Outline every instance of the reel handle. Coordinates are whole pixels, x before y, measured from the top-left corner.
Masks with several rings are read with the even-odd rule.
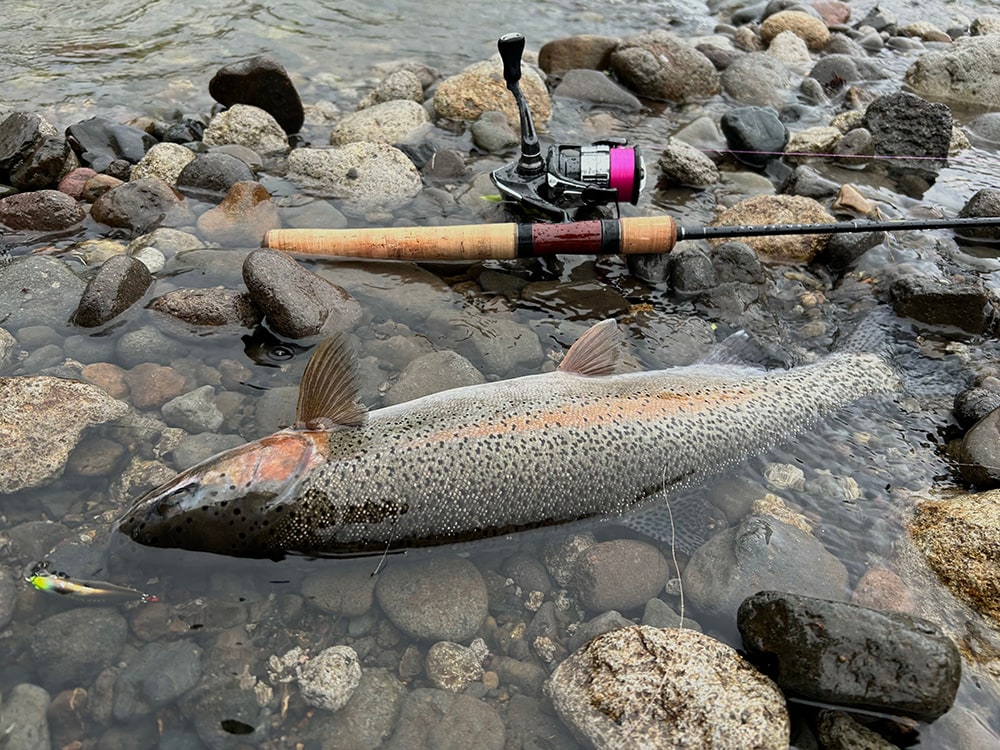
[[[632,217],[551,224],[504,224],[344,229],[280,229],[267,231],[262,245],[274,249],[308,255],[376,259],[420,261],[425,260],[454,260],[511,259],[560,254],[645,254],[670,252],[677,241],[677,226],[669,216]]]
[[[513,90],[521,78],[521,63],[523,52],[525,48],[525,38],[522,34],[514,32],[506,34],[499,38],[497,44],[503,65],[503,76],[508,88]]]

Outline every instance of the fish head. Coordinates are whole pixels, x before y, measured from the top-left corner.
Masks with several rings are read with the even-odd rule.
[[[280,557],[282,552],[272,530],[280,521],[289,503],[294,500],[302,477],[325,460],[329,432],[322,430],[284,430],[270,436],[224,452],[186,470],[138,499],[115,524],[115,531],[142,545],[165,548],[176,548],[242,557]]]

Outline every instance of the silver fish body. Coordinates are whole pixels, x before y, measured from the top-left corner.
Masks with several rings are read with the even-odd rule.
[[[809,365],[779,372],[720,365],[706,365],[609,375],[604,364],[592,366],[569,350],[573,366],[550,373],[449,390],[369,413],[352,426],[284,431],[220,455],[186,471],[143,498],[118,522],[118,529],[141,544],[255,557],[279,557],[289,552],[317,555],[351,555],[477,539],[591,517],[616,515],[641,506],[646,498],[713,472],[786,439],[830,413],[867,395],[895,390],[898,378],[884,359],[873,353],[840,352]],[[597,348],[609,346],[609,341],[587,342]]]

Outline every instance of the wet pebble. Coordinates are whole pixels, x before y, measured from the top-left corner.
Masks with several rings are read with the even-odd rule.
[[[979,489],[988,489],[1000,486],[1000,422],[1000,409],[996,409],[984,417],[971,428],[962,439],[959,450],[959,470],[964,480]]]
[[[890,287],[890,300],[896,314],[933,325],[953,326],[971,333],[983,333],[991,320],[992,307],[989,294],[980,280],[972,278],[938,279],[916,274],[905,274],[893,281]]]
[[[233,330],[241,328],[252,328],[260,323],[263,317],[261,312],[253,303],[247,293],[220,286],[219,287],[192,289],[188,288],[176,289],[159,296],[149,302],[148,309],[169,317],[187,331],[200,335],[216,330]]]
[[[519,137],[510,125],[505,114],[499,111],[491,110],[482,113],[472,124],[470,128],[474,144],[487,153],[503,153],[517,146],[520,141]]]
[[[116,681],[112,713],[115,719],[126,723],[137,714],[146,714],[168,704],[197,684],[201,674],[201,648],[193,643],[184,640],[164,643],[148,643],[126,666]]]
[[[553,91],[553,96],[571,99],[583,102],[590,106],[597,106],[631,112],[636,112],[642,109],[642,104],[636,96],[615,82],[600,70],[575,69],[567,71]]]
[[[144,410],[158,408],[168,401],[182,394],[184,390],[185,380],[184,376],[173,368],[153,363],[141,363],[123,373],[122,377],[132,395],[132,404],[135,408]]]
[[[124,447],[114,441],[99,437],[93,437],[85,442],[80,443],[70,456],[67,463],[67,470],[79,476],[88,477],[97,477],[109,475],[115,468],[121,460],[125,451]]]
[[[0,709],[0,724],[4,729],[4,744],[12,750],[50,750],[51,744],[47,712],[50,705],[50,694],[39,686],[28,683],[21,683],[5,691]]]
[[[156,177],[148,177],[119,185],[102,194],[91,206],[91,215],[94,220],[112,227],[127,229],[135,235],[149,232],[161,225],[174,226],[188,223],[193,217],[183,198],[171,185]]]
[[[392,405],[405,402],[428,394],[459,387],[478,384],[485,382],[483,375],[467,359],[456,352],[446,350],[421,355],[405,366],[385,397],[385,405]]]
[[[423,102],[424,87],[418,74],[411,69],[401,68],[390,73],[378,83],[376,87],[359,102],[357,109],[359,110],[371,107],[386,102],[400,100],[407,100],[419,103]]]
[[[135,127],[115,122],[107,118],[98,116],[71,125],[67,130],[67,138],[84,163],[98,172],[104,172],[115,161],[120,159],[132,164],[138,163],[144,155],[157,142],[153,136]]]
[[[941,48],[927,51],[914,61],[905,74],[905,82],[917,93],[930,99],[961,102],[974,104],[994,110],[1000,107],[1000,87],[991,73],[1000,62],[1000,35],[988,35],[959,39]]]
[[[879,611],[840,601],[831,601],[775,591],[762,591],[749,597],[739,608],[738,624],[749,658],[771,665],[776,682],[789,695],[821,703],[905,715],[931,722],[950,709],[960,682],[961,662],[957,647],[930,621],[904,614]]]
[[[149,233],[135,238],[128,244],[127,251],[134,256],[138,256],[140,251],[147,248],[155,248],[167,258],[171,258],[181,252],[192,249],[204,247],[204,242],[193,234],[176,229],[165,227],[155,229]]]
[[[979,386],[960,391],[956,396],[953,410],[955,416],[963,427],[969,428],[995,410],[1000,407],[1000,392],[990,388]]]
[[[606,611],[590,620],[579,624],[566,644],[569,651],[575,651],[599,635],[623,628],[632,627],[635,623],[624,617],[618,611]]]
[[[29,112],[12,112],[0,120],[0,174],[7,174],[28,158],[33,149],[44,139],[56,135],[55,129],[37,114]]]
[[[670,571],[667,561],[655,546],[637,540],[622,539],[597,543],[585,550],[577,557],[569,586],[587,609],[598,612],[609,610],[629,610],[640,607],[663,590]]]
[[[855,585],[851,598],[851,602],[858,605],[882,610],[914,613],[916,609],[914,594],[898,574],[885,567],[874,566],[867,569]]]
[[[961,218],[979,218],[1000,216],[1000,190],[991,188],[985,188],[978,191],[967,201],[957,215]],[[996,227],[970,227],[959,230],[960,236],[981,239],[996,240],[1000,239],[1000,230]]]
[[[220,68],[209,81],[209,94],[221,104],[228,107],[238,104],[248,105],[259,108],[270,114],[288,135],[298,133],[304,123],[304,112],[300,97],[285,69],[276,59],[268,55],[261,55],[229,64]]]
[[[374,591],[376,580],[372,575],[373,564],[353,564],[349,566],[339,566],[333,570],[312,573],[302,581],[302,595],[307,602],[324,612],[347,617],[358,617],[370,611],[374,602]]]
[[[895,159],[891,161],[890,172],[914,171],[930,174],[945,166],[951,140],[953,123],[951,112],[947,105],[937,102],[929,102],[911,93],[901,92],[891,95],[879,97],[867,107],[862,124],[872,135],[875,154],[891,156],[940,157],[940,162],[929,157],[911,160]]]
[[[57,188],[59,191],[65,193],[75,200],[81,200],[82,196],[83,188],[86,182],[97,174],[94,170],[86,167],[79,167],[71,171],[62,177],[58,183]]]
[[[11,621],[19,591],[18,587],[15,583],[12,575],[5,567],[0,569],[0,629],[5,628],[7,624]]]
[[[224,416],[215,404],[215,388],[210,385],[206,385],[176,397],[163,404],[161,411],[164,420],[172,426],[178,427],[190,433],[213,432],[219,428],[224,420]]]
[[[588,69],[598,71],[607,70],[610,66],[610,55],[620,40],[612,37],[593,35],[576,35],[546,42],[539,51],[538,58],[541,69],[547,73],[557,73],[578,69]]]
[[[115,255],[104,262],[88,282],[74,316],[74,321],[77,325],[88,328],[98,327],[108,322],[127,310],[142,297],[153,282],[153,278],[146,266],[140,261],[127,255]]]
[[[252,182],[256,179],[253,171],[244,161],[228,153],[214,151],[198,155],[187,163],[177,176],[176,184],[179,189],[204,199],[217,199],[225,195],[237,183]]]
[[[463,314],[454,318],[450,312],[438,310],[433,322],[451,339],[463,342],[462,349],[468,353],[469,359],[477,363],[482,362],[482,372],[504,377],[516,372],[536,371],[545,356],[538,338],[531,329],[509,318],[480,314]]]
[[[686,611],[683,618],[669,605],[661,599],[655,598],[649,600],[646,604],[641,621],[642,625],[658,628],[675,628],[682,627],[701,632],[702,628],[699,623],[691,618]]]
[[[258,107],[242,104],[235,104],[231,108],[219,113],[213,117],[203,135],[204,145],[217,146],[232,144],[244,146],[259,154],[264,155],[287,152],[289,148],[288,136],[274,117],[266,111]]]
[[[502,684],[514,687],[523,694],[537,697],[541,695],[543,685],[548,676],[546,670],[534,661],[524,660],[503,656],[494,656],[490,664],[491,670],[496,672]]]
[[[737,107],[727,111],[720,120],[720,126],[730,148],[734,151],[735,158],[757,168],[764,168],[775,154],[784,150],[789,136],[787,128],[778,117],[778,112],[771,107]],[[764,152],[757,154],[738,153],[743,151]]]
[[[817,718],[817,737],[825,750],[898,750],[898,746],[890,742],[876,732],[862,725],[856,721],[848,714],[841,711],[821,710]]]
[[[479,750],[500,750],[505,747],[505,733],[503,721],[494,709],[484,702],[463,694],[456,695],[446,691],[432,688],[417,688],[406,694],[395,732],[383,746],[384,750],[463,750],[470,747]]]
[[[376,104],[347,115],[341,119],[331,133],[330,140],[331,145],[339,146],[354,142],[367,142],[389,144],[389,145],[406,141],[419,129],[431,121],[425,109],[419,102],[407,99],[399,99]]]
[[[437,688],[459,694],[470,684],[482,678],[484,671],[478,657],[469,647],[446,641],[440,641],[430,646],[425,659],[425,670],[428,678]]]
[[[231,750],[239,743],[255,745],[265,740],[269,735],[268,717],[258,703],[254,692],[225,684],[220,685],[218,680],[203,680],[198,686],[181,697],[180,706],[183,712],[193,723],[199,739],[210,750]]]
[[[238,182],[232,185],[221,203],[200,216],[197,223],[198,231],[207,241],[226,246],[259,247],[266,232],[280,226],[277,207],[271,200],[271,195],[259,182]]]
[[[768,16],[760,26],[760,35],[765,44],[769,44],[782,32],[790,31],[803,40],[812,51],[822,50],[830,39],[830,33],[823,21],[814,15],[799,10],[784,10]]]
[[[107,665],[114,663],[126,645],[127,622],[116,610],[104,607],[85,607],[71,609],[45,618],[35,626],[30,643],[30,652],[38,669],[49,686],[57,688],[88,683]]]
[[[618,44],[610,57],[611,68],[619,79],[640,96],[683,103],[692,98],[709,96],[720,91],[719,76],[711,62],[700,52],[678,36],[660,29],[627,38]]]
[[[755,748],[787,748],[789,740],[789,718],[783,695],[769,679],[759,673],[733,649],[716,640],[690,630],[661,630],[640,625],[600,635],[560,664],[544,687],[560,717],[585,741],[597,747],[621,747],[633,745],[639,738],[650,747]]]
[[[706,154],[676,138],[671,138],[661,153],[657,161],[657,166],[662,176],[672,184],[696,187],[705,187],[716,184],[719,179],[719,171],[716,165]]]
[[[762,52],[754,52],[735,59],[720,75],[722,90],[741,104],[765,107],[782,107],[789,98],[789,92],[792,75],[788,67],[778,57]]]
[[[14,194],[0,199],[0,223],[10,229],[19,231],[44,232],[66,231],[82,223],[86,216],[84,209],[71,197],[57,190],[44,189]]]
[[[340,645],[327,648],[311,659],[299,670],[297,680],[302,696],[308,704],[331,711],[337,711],[345,706],[358,686],[362,672],[357,653],[349,646]]]
[[[380,747],[393,731],[401,710],[406,690],[398,678],[385,668],[366,668],[362,674],[357,687],[346,705],[335,713],[319,712],[312,719],[308,731],[322,750],[374,750]]]
[[[439,83],[433,98],[433,106],[437,117],[456,120],[475,121],[486,111],[500,111],[504,113],[510,126],[518,128],[519,118],[516,102],[507,89],[502,75],[504,67],[497,56],[491,59],[473,63],[458,73],[448,77]],[[547,87],[541,77],[532,66],[522,65],[519,85],[531,111],[535,127],[544,127],[551,117],[551,102]]]
[[[412,562],[396,561],[380,574],[375,590],[378,601],[386,615],[395,626],[412,638],[423,640],[445,640],[464,643],[475,635],[487,613],[487,592],[482,576],[471,562],[457,557],[441,557]]]
[[[510,699],[506,716],[507,728],[507,748],[545,748],[545,750],[577,750],[579,745],[560,721],[550,713],[542,710],[541,702],[529,696],[514,694]]]
[[[718,226],[751,224],[830,223],[835,220],[819,203],[809,198],[785,195],[763,195],[743,200],[723,212],[711,223]],[[796,236],[764,237],[746,238],[746,244],[755,250],[762,261],[773,263],[797,263],[810,262],[825,246],[828,235],[800,235]],[[722,244],[719,240],[714,245]]]
[[[555,540],[546,545],[544,552],[544,562],[547,570],[552,577],[559,585],[564,586],[569,584],[575,573],[576,560],[582,552],[596,544],[596,539],[590,532],[569,534]]]
[[[176,185],[179,176],[185,167],[196,158],[195,153],[189,149],[175,143],[158,143],[149,149],[143,157],[131,170],[130,180],[134,180],[149,177],[156,177],[172,185]]]

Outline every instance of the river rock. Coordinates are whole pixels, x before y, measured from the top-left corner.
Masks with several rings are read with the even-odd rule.
[[[302,595],[305,600],[323,612],[346,617],[359,617],[369,612],[374,602],[374,587],[377,579],[371,575],[373,567],[368,564],[360,564],[347,567],[341,565],[332,570],[313,573],[305,577],[302,583]]]
[[[226,194],[234,186],[240,183],[255,181],[255,176],[250,166],[236,156],[220,151],[214,151],[198,155],[187,163],[178,175],[176,181],[178,187],[198,197],[213,199]]]
[[[117,160],[122,160],[128,164],[137,164],[145,154],[157,141],[153,136],[140,129],[112,121],[103,117],[94,117],[70,126],[66,132],[66,138],[85,166],[89,166],[97,172],[105,172]]]
[[[1000,393],[991,387],[977,386],[960,391],[955,398],[953,410],[953,414],[963,428],[968,429],[995,410],[1000,408]]]
[[[684,103],[691,99],[704,98],[719,93],[720,89],[719,75],[707,57],[679,37],[664,30],[659,29],[625,39],[615,49],[611,56],[611,67],[618,79],[642,97]]]
[[[655,546],[638,540],[620,539],[597,543],[585,550],[577,557],[570,587],[587,609],[598,612],[609,610],[629,610],[644,606],[647,601],[655,597],[663,588],[669,576],[670,568],[665,558]]]
[[[946,105],[927,101],[907,92],[897,93],[880,97],[869,105],[862,121],[862,126],[872,133],[872,144],[876,154],[895,157],[915,156],[920,158],[910,160],[896,158],[891,160],[890,173],[898,173],[915,170],[928,175],[946,166],[953,126],[951,111]]]
[[[304,112],[300,97],[285,69],[277,60],[268,55],[261,55],[226,65],[220,68],[209,82],[209,94],[223,106],[249,105],[260,109],[270,114],[285,132],[290,135],[300,131],[304,121]]]
[[[357,653],[350,646],[338,645],[327,648],[311,659],[299,670],[297,679],[302,696],[308,704],[331,711],[337,711],[345,706],[358,686],[362,672]]]
[[[561,80],[553,92],[553,96],[584,102],[591,106],[598,106],[606,108],[614,108],[629,112],[637,112],[643,108],[639,99],[599,70],[575,69],[566,71]]]
[[[803,39],[791,31],[783,31],[772,39],[767,49],[767,54],[776,57],[788,68],[794,70],[806,70],[812,65],[813,60],[806,43]]]
[[[386,144],[356,142],[341,147],[326,149],[299,148],[291,152],[288,159],[288,179],[300,185],[307,190],[321,196],[342,199],[341,207],[350,213],[361,214],[370,211],[391,211],[404,205],[419,193],[422,185],[419,173],[413,163],[402,151]]]
[[[477,568],[470,561],[456,557],[436,557],[420,561],[396,561],[380,574],[375,590],[380,606],[392,623],[410,637],[421,640],[444,640],[465,643],[475,635],[487,613],[487,593],[485,583]]]
[[[169,425],[183,429],[190,433],[213,432],[220,428],[224,420],[224,416],[215,403],[215,388],[211,385],[206,385],[176,397],[163,404],[161,411],[163,418]]]
[[[795,223],[830,223],[835,220],[817,201],[800,196],[780,195],[762,195],[746,199],[725,210],[712,222],[711,226],[784,224]],[[755,250],[762,261],[770,263],[808,263],[825,247],[828,235],[801,235],[774,237],[753,237],[743,238],[744,242]],[[724,240],[715,240],[711,243],[716,246],[723,244]]]
[[[702,748],[788,748],[790,728],[784,697],[774,684],[725,644],[692,630],[663,630],[642,626],[620,629],[597,637],[560,664],[544,687],[560,717],[582,740],[596,747],[624,747],[640,745],[651,748],[697,747]]]
[[[740,107],[727,110],[720,120],[720,127],[735,158],[755,168],[763,168],[783,151],[788,140],[788,130],[778,117],[777,111],[770,107]]]
[[[192,723],[203,746],[213,750],[230,750],[243,745],[259,745],[268,738],[270,723],[270,714],[259,705],[255,691],[241,688],[235,685],[220,684],[220,679],[202,681],[198,686],[184,694],[178,702],[183,713]],[[138,747],[149,747],[147,742]],[[234,729],[240,733],[234,735]]]
[[[154,299],[149,303],[148,308],[180,322],[187,331],[202,335],[211,330],[223,330],[243,328],[252,328],[260,323],[263,317],[261,311],[254,305],[248,293],[220,286],[211,288],[193,289],[189,288],[175,289]]]
[[[921,552],[929,565],[953,594],[1000,626],[1000,562],[995,551],[996,541],[1000,532],[1000,490],[990,490],[985,492],[938,499],[925,499],[918,504],[908,525],[908,530],[914,544]]]
[[[130,181],[147,177],[156,177],[170,184],[175,185],[181,172],[195,157],[195,152],[176,143],[158,143],[150,148],[143,157],[131,170]]]
[[[510,319],[478,313],[474,315],[466,313],[455,316],[449,311],[439,311],[431,314],[434,327],[440,330],[443,336],[450,340],[463,342],[461,349],[473,363],[482,363],[481,369],[484,373],[508,377],[515,371],[536,371],[545,356],[536,332]]]
[[[489,111],[502,111],[513,128],[519,128],[519,116],[516,103],[503,78],[503,66],[498,54],[490,59],[474,63],[455,75],[445,79],[438,85],[433,100],[433,106],[437,117],[458,120],[475,121],[483,113]],[[522,65],[519,85],[527,101],[535,125],[544,128],[551,117],[551,102],[547,88],[541,77],[530,65]]]
[[[94,170],[86,167],[79,167],[70,171],[60,179],[57,189],[61,192],[65,193],[75,200],[81,200],[85,183],[91,178],[97,175]]]
[[[719,179],[719,170],[713,161],[702,151],[675,138],[670,138],[657,161],[657,166],[663,179],[673,186],[707,187],[716,184]]]
[[[804,41],[810,50],[817,51],[822,50],[830,39],[830,32],[822,20],[806,12],[794,10],[785,10],[773,14],[767,17],[761,25],[759,33],[765,44],[770,44],[780,33],[788,31],[793,33]]]
[[[978,191],[967,201],[957,215],[961,218],[972,218],[995,217],[1000,216],[1000,190],[993,188],[985,188]],[[1000,240],[1000,228],[995,227],[969,227],[958,230],[959,236],[994,241]]]
[[[46,138],[56,136],[56,131],[49,123],[36,114],[28,112],[12,112],[0,121],[0,177],[8,179],[11,172],[27,159],[37,146]]]
[[[115,609],[104,607],[78,607],[45,618],[34,626],[32,637],[29,642],[30,652],[45,684],[55,688],[84,684],[96,677],[99,672],[117,660],[126,644],[127,622]]]
[[[88,427],[118,418],[128,410],[127,404],[112,398],[104,391],[92,385],[48,376],[0,378],[0,433],[5,437],[0,443],[0,492],[12,492],[30,487],[43,486],[62,475],[68,458]]]
[[[761,52],[754,52],[742,56],[733,61],[722,73],[720,78],[722,89],[730,96],[742,104],[759,106],[782,107],[792,96],[790,89],[792,76],[787,66],[776,56]]]
[[[281,227],[277,208],[271,200],[271,195],[259,182],[238,182],[230,187],[222,203],[201,215],[197,223],[198,230],[208,241],[225,246],[240,246],[259,247],[267,231]]]
[[[81,223],[87,217],[84,209],[71,197],[57,190],[47,189],[18,193],[0,199],[0,223],[11,230],[34,232],[57,232],[72,229]]]
[[[91,206],[91,215],[94,220],[112,227],[128,229],[135,235],[146,233],[160,226],[183,225],[193,218],[190,210],[185,203],[182,195],[166,182],[156,177],[149,177],[118,185],[101,195]]]
[[[336,713],[320,712],[313,716],[309,724],[309,732],[321,750],[377,750],[390,735],[395,727],[403,704],[406,688],[389,670],[382,668],[365,668],[362,673],[360,680],[348,703]]]
[[[941,48],[925,52],[910,66],[905,75],[905,83],[921,96],[934,100],[963,103],[991,110],[1000,109],[1000,81],[993,73],[1000,65],[1000,34],[960,38]]]
[[[49,726],[46,714],[51,702],[49,693],[41,687],[28,683],[20,683],[6,691],[0,709],[0,723],[4,728],[4,744],[12,750],[50,750],[51,746]]]
[[[9,181],[15,187],[23,191],[37,190],[55,186],[63,176],[80,165],[65,138],[58,136],[49,136],[43,138],[10,173]]]
[[[375,88],[359,102],[357,109],[362,110],[386,102],[400,100],[407,100],[422,104],[424,88],[420,78],[414,71],[404,68],[400,68],[387,75]]]
[[[701,613],[732,622],[740,604],[745,598],[762,589],[779,589],[830,599],[845,598],[848,592],[848,576],[843,564],[829,553],[818,539],[802,530],[769,517],[750,514],[736,527],[722,531],[696,550],[683,573],[684,590],[689,602]]]
[[[281,126],[272,115],[260,108],[243,104],[237,104],[213,117],[203,136],[203,142],[209,146],[236,144],[246,147],[261,155],[266,155],[287,152],[289,148],[288,137]]]
[[[971,333],[982,333],[987,329],[993,314],[989,294],[980,280],[974,278],[938,279],[916,274],[906,274],[893,281],[890,287],[890,300],[897,315],[910,318],[933,325],[952,326]]]
[[[168,401],[184,392],[185,380],[184,376],[173,368],[149,362],[141,363],[122,374],[125,386],[132,395],[132,404],[134,408],[142,410],[158,408]],[[88,368],[85,368],[83,375],[88,376]],[[93,365],[89,368],[94,368],[98,365]]]
[[[201,675],[202,649],[194,643],[182,640],[164,643],[149,643],[129,662],[116,681],[112,714],[120,722],[127,722],[137,714],[146,714],[171,702],[196,685]]]
[[[366,142],[390,144],[406,141],[413,133],[431,120],[423,106],[418,102],[406,99],[399,99],[376,104],[347,115],[339,121],[330,136],[330,143],[335,146],[343,145],[354,142]]]
[[[431,352],[417,357],[404,367],[386,395],[384,404],[391,405],[405,402],[428,394],[459,387],[478,384],[485,382],[483,375],[464,357],[456,352],[446,350],[438,352]]]
[[[130,256],[122,254],[113,256],[103,263],[89,281],[74,315],[74,322],[78,325],[87,328],[100,326],[116,317],[129,308],[142,297],[153,282],[153,278],[146,266],[140,261]]]
[[[484,671],[479,659],[473,650],[460,644],[447,641],[440,641],[430,646],[425,659],[425,669],[428,679],[438,688],[455,693],[463,692],[468,685],[481,679]]]
[[[959,451],[959,469],[964,480],[980,489],[988,489],[1000,486],[1000,409],[996,409],[985,416],[970,429],[962,439]]]
[[[471,747],[480,750],[500,750],[505,747],[505,731],[503,721],[494,709],[486,703],[464,694],[455,694],[432,688],[416,688],[406,694],[395,733],[383,746],[384,750],[466,750]]]
[[[775,591],[761,591],[746,599],[739,608],[738,624],[749,658],[768,665],[777,683],[787,695],[822,703],[909,716],[931,722],[950,709],[958,689],[962,662],[956,645],[932,622],[906,614],[880,611],[840,601],[830,601]]]
[[[488,111],[482,113],[470,128],[473,140],[476,146],[489,153],[502,153],[519,145],[520,138],[510,125],[505,114],[497,111]]]
[[[884,80],[890,77],[889,72],[876,61],[848,54],[835,54],[827,54],[820,58],[809,73],[809,77],[817,81],[823,86],[835,90],[843,85],[842,81],[850,81],[855,82]]]
[[[618,38],[593,35],[577,35],[546,42],[539,51],[538,57],[539,67],[545,72],[550,74],[579,69],[588,69],[598,71],[604,71],[610,68],[611,54],[619,42]]]
[[[849,714],[843,712],[828,710],[820,710],[817,719],[817,736],[824,750],[898,750],[898,746],[890,742],[879,734],[855,721]]]
[[[17,597],[20,592],[19,587],[15,584],[14,579],[10,572],[4,568],[0,568],[0,629],[5,628],[12,618],[16,602]]]
[[[244,261],[243,277],[253,302],[265,315],[271,328],[279,334],[296,339],[318,334],[353,329],[361,319],[361,306],[341,288],[303,268],[290,257],[278,251],[263,249],[251,252]]]

